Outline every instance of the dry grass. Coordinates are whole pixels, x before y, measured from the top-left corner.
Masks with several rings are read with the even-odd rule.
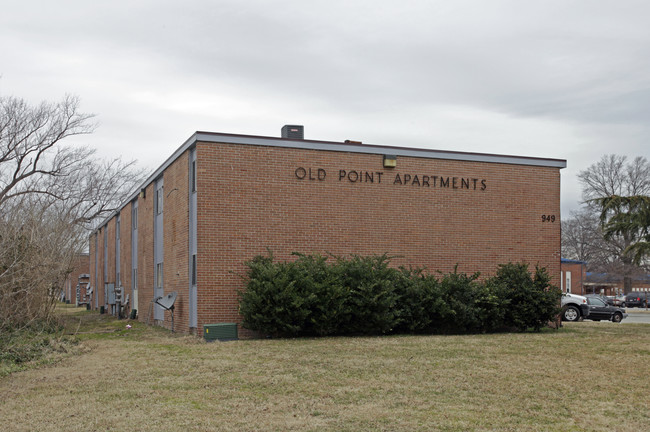
[[[469,431],[645,431],[650,426],[648,364],[650,356],[650,329],[646,324],[578,323],[538,334],[508,334],[460,336],[403,336],[372,338],[340,338],[277,340],[256,340],[206,344],[196,338],[173,336],[166,331],[135,324],[132,330],[124,330],[125,322],[73,309],[70,329],[78,328],[86,353],[61,360],[58,364],[17,373],[0,379],[0,420],[4,431],[211,431],[323,431]],[[78,324],[79,315],[89,320]]]

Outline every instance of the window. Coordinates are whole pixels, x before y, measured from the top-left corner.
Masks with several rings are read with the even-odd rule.
[[[156,272],[157,276],[156,285],[159,289],[163,287],[163,263],[158,263],[156,266]]]
[[[163,187],[162,187],[156,191],[156,212],[157,214],[161,214],[163,209]]]
[[[197,284],[197,265],[196,254],[194,254],[193,256],[192,254],[192,259],[191,278],[191,284],[194,286],[198,285]]]
[[[572,291],[571,276],[571,272],[567,271],[565,275],[566,280],[565,285],[566,291],[567,293],[571,293]]]
[[[587,301],[589,305],[599,306],[602,307],[606,307],[606,305],[604,301],[600,299],[591,297],[587,297]]]
[[[197,188],[196,187],[196,173],[196,161],[192,161],[191,164],[191,170],[190,174],[191,178],[190,180],[191,184],[191,192],[196,192]]]

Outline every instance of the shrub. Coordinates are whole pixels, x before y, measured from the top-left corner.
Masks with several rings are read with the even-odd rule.
[[[478,274],[468,275],[457,271],[437,277],[426,273],[421,269],[389,268],[390,258],[386,254],[366,257],[354,255],[348,258],[334,257],[334,262],[328,262],[326,257],[295,254],[298,258],[292,262],[274,263],[272,253],[267,257],[258,256],[246,263],[248,267],[246,289],[240,292],[240,312],[243,317],[243,326],[266,334],[281,336],[355,334],[381,334],[393,332],[426,333],[457,333],[494,331],[507,327],[524,331],[530,329],[539,330],[558,314],[560,291],[549,284],[550,278],[544,269],[537,268],[532,277],[526,264],[508,264],[499,266],[496,276],[481,282]]]
[[[346,333],[374,334],[390,332],[396,325],[398,316],[396,306],[398,299],[398,295],[395,289],[395,283],[398,277],[398,270],[388,267],[390,259],[385,255],[364,257],[354,255],[349,259],[337,258],[335,269],[345,293],[346,319],[341,322],[341,332]]]
[[[441,301],[438,291],[437,279],[424,275],[422,269],[407,269],[402,267],[396,275],[394,285],[398,297],[396,316],[396,331],[401,332],[414,332],[418,333],[431,331],[433,327],[432,313],[436,308],[436,302]]]
[[[268,257],[258,256],[245,264],[248,265],[246,290],[240,291],[240,313],[243,317],[243,326],[250,329],[277,336],[317,335],[324,336],[339,332],[343,321],[348,319],[349,312],[345,290],[336,271],[326,263],[327,258],[318,255],[308,256],[297,254],[298,258],[295,262],[274,263],[272,253]]]
[[[295,279],[291,275],[291,263],[273,263],[273,258],[271,254],[269,257],[258,256],[248,263],[248,281],[246,290],[240,293],[240,313],[244,318],[243,325],[248,328],[261,331],[273,335],[290,335],[299,333],[302,329],[308,314],[303,306],[305,302],[303,294],[298,292]]]
[[[501,285],[493,283],[489,278],[488,280],[478,285],[476,297],[476,312],[479,322],[479,328],[484,332],[492,332],[501,329],[505,327],[505,317],[509,302],[508,298],[504,295],[504,291]]]
[[[342,284],[340,277],[333,267],[326,262],[327,258],[319,255],[313,256],[298,255],[298,260],[293,263],[293,275],[297,280],[299,291],[303,296],[305,301],[301,304],[306,310],[306,316],[301,334],[325,336],[339,332],[342,322],[347,319],[350,312],[346,300],[346,289]]]
[[[493,285],[500,294],[507,302],[507,308],[505,309],[504,324],[522,331],[532,329],[538,331],[556,317],[559,311],[561,292],[558,288],[550,284],[550,277],[544,268],[536,267],[534,276],[529,272],[527,264],[523,263],[499,265],[496,276],[489,280],[486,284]]]

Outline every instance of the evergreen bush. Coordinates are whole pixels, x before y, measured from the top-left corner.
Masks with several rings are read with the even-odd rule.
[[[462,333],[489,332],[507,328],[538,331],[557,315],[560,295],[559,289],[550,285],[550,278],[545,269],[537,267],[532,276],[526,264],[507,264],[499,266],[496,276],[483,281],[479,281],[479,274],[468,275],[456,271],[438,276],[427,274],[421,269],[391,268],[389,255],[335,257],[331,263],[325,256],[294,254],[298,257],[292,262],[275,262],[270,252],[268,257],[258,256],[247,263],[246,286],[240,293],[240,310],[244,327],[266,334],[276,336],[407,333]]]
[[[486,284],[495,286],[500,295],[506,302],[504,325],[508,327],[513,327],[520,331],[525,331],[531,329],[538,331],[556,318],[559,313],[560,307],[561,290],[550,284],[550,277],[544,268],[536,267],[534,276],[529,272],[527,263],[507,263],[499,266],[496,276],[490,279]]]
[[[346,297],[345,306],[346,316],[341,325],[340,332],[348,334],[365,334],[388,333],[396,326],[398,316],[396,307],[398,299],[395,284],[398,274],[397,270],[388,266],[390,258],[385,254],[380,256],[369,256],[365,257],[354,255],[347,259],[339,257],[333,267],[337,273]]]

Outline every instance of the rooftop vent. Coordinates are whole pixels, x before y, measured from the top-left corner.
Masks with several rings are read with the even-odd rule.
[[[281,130],[281,137],[289,139],[300,139],[300,140],[304,139],[304,126],[300,125],[284,125]]]

